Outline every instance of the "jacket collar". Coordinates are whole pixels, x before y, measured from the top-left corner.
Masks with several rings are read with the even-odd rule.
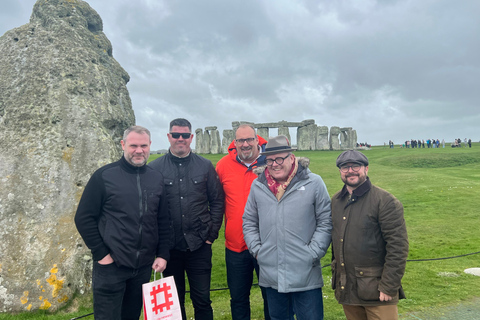
[[[308,178],[307,173],[308,175],[308,170],[307,170],[310,162],[309,158],[303,157],[298,157],[298,168],[297,173],[290,183],[290,185],[296,184],[295,183],[299,180],[303,180]],[[262,166],[258,166],[260,167],[254,169],[253,172],[258,175],[258,180],[262,183],[266,183],[266,179],[265,174],[263,174],[267,167],[268,166],[264,165]]]
[[[137,167],[132,165],[126,160],[124,156],[122,156],[122,157],[120,160],[120,164],[121,166],[126,172],[131,173],[142,173],[146,172],[147,165],[146,164],[140,167]]]

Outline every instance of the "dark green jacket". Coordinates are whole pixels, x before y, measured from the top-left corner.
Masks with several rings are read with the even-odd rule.
[[[402,204],[392,195],[386,191],[371,184],[369,178],[353,192],[351,198],[345,186],[332,197],[332,220],[333,224],[332,239],[332,275],[332,286],[339,303],[349,305],[366,305],[397,304],[399,298],[404,298],[401,281],[405,271],[406,260],[408,255],[408,242]],[[379,290],[393,297],[392,302],[379,302]]]

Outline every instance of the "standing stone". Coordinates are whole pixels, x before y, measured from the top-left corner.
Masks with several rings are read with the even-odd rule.
[[[223,130],[222,149],[222,153],[226,154],[227,152],[228,154],[228,148],[229,146],[235,138],[234,131],[231,129],[227,129]]]
[[[211,136],[208,130],[206,128],[203,135],[203,142],[202,144],[203,148],[202,153],[207,154],[211,153],[210,152],[210,148]]]
[[[212,154],[217,154],[221,152],[221,144],[219,132],[216,126],[211,126],[213,127],[206,127],[205,130],[210,132],[210,148],[209,153]]]
[[[337,126],[332,126],[330,129],[330,150],[340,150],[339,134],[341,133],[340,128]]]
[[[269,139],[269,128],[264,128],[262,127],[257,129],[257,135],[258,135],[268,141]]]
[[[0,312],[14,312],[41,309],[56,310],[67,303],[75,292],[83,293],[91,288],[91,256],[76,229],[73,220],[78,202],[91,175],[97,168],[118,159],[121,155],[120,141],[124,130],[136,122],[126,86],[129,76],[112,57],[112,47],[104,33],[101,18],[87,3],[79,0],[37,0],[29,23],[5,33],[0,39],[0,251]]]
[[[298,150],[315,150],[316,148],[316,141],[315,141],[317,133],[317,125],[313,124],[309,124],[307,125],[298,127],[297,132],[297,144]]]
[[[195,131],[195,138],[196,136],[195,145],[195,153],[199,154],[204,153],[204,136],[203,131],[201,128],[197,128]]]
[[[357,133],[356,130],[352,130],[351,137],[352,144],[352,148],[356,148],[357,146],[358,141],[357,137]]]
[[[278,130],[278,135],[283,135],[287,137],[288,141],[290,141],[291,144],[291,139],[289,131],[289,128],[287,127],[279,127]]]
[[[330,150],[330,147],[328,137],[328,127],[326,126],[319,126],[317,127],[316,144],[316,150]]]

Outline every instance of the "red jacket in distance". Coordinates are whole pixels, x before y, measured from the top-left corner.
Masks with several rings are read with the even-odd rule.
[[[259,166],[265,165],[265,156],[260,156],[249,168],[238,159],[235,145],[235,141],[232,141],[228,149],[228,154],[218,161],[216,168],[218,174],[225,193],[225,246],[230,250],[236,252],[241,252],[248,249],[245,243],[242,228],[244,208],[247,201],[252,181],[258,177],[252,170]],[[263,151],[268,141],[257,135],[261,151]]]

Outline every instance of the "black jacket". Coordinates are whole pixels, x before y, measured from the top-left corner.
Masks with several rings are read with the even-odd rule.
[[[97,170],[92,176],[86,186],[77,209],[75,220],[76,226],[85,243],[92,253],[94,262],[100,260],[110,253],[117,265],[132,268],[138,268],[153,263],[155,256],[169,260],[169,224],[163,185],[163,176],[147,166],[135,167],[130,164],[123,157],[118,161],[107,165]]]
[[[184,251],[188,249],[194,251],[201,247],[207,240],[212,242],[217,238],[222,222],[224,210],[224,197],[223,190],[216,172],[211,161],[192,153],[184,158],[178,158],[167,152],[167,154],[149,163],[152,168],[160,172],[164,177],[165,188],[172,227],[172,248]]]

